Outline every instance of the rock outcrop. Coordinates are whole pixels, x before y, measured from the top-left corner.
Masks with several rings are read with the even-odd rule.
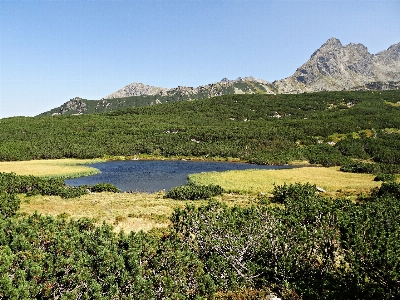
[[[65,103],[59,108],[59,112],[53,113],[51,114],[54,115],[65,114],[69,112],[73,114],[82,114],[86,112],[87,110],[87,106],[85,102],[85,99],[83,99],[79,97],[76,97],[69,100],[69,101]]]
[[[152,86],[134,82],[113,93],[103,98],[103,99],[107,99],[120,98],[134,96],[151,95],[155,95],[163,92],[168,90],[167,88],[157,87]]]

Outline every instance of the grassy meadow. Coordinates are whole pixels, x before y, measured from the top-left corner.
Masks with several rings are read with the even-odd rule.
[[[371,189],[380,186],[380,182],[373,181],[375,175],[354,173],[347,173],[339,171],[339,167],[322,167],[310,166],[290,169],[272,170],[248,170],[236,171],[212,172],[195,174],[189,175],[189,180],[197,184],[215,184],[219,185],[225,189],[233,192],[254,194],[259,193],[269,193],[273,190],[274,184],[279,185],[286,183],[309,183],[314,184],[323,189],[331,196],[354,195],[364,192],[368,192]]]
[[[0,172],[8,173],[12,172],[18,175],[32,175],[42,177],[56,177],[69,178],[93,175],[99,173],[98,169],[88,166],[90,164],[105,161],[102,159],[73,159],[70,158],[66,159],[55,159],[41,160],[19,161],[0,161]]]
[[[64,199],[58,196],[43,196],[39,195],[30,197],[21,196],[22,200],[20,212],[24,214],[31,214],[36,211],[45,215],[50,215],[55,217],[60,216],[77,219],[86,217],[94,219],[99,225],[105,222],[114,226],[114,230],[118,232],[122,230],[126,232],[134,231],[137,232],[141,230],[146,231],[156,228],[167,227],[170,223],[169,218],[176,207],[184,208],[186,204],[192,204],[197,206],[206,204],[207,200],[201,201],[182,201],[162,198],[166,194],[162,192],[149,194],[145,193],[108,193],[107,192],[84,195],[78,198]],[[225,194],[217,198],[230,206],[237,205],[247,206],[256,200],[254,196],[248,195]]]

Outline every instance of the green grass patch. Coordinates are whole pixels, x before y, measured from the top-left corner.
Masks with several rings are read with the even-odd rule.
[[[201,185],[215,184],[221,186],[224,190],[236,192],[255,194],[260,193],[271,193],[275,185],[281,185],[285,183],[307,183],[314,184],[333,195],[346,191],[352,193],[359,193],[368,191],[373,188],[380,186],[380,183],[373,181],[375,176],[370,174],[357,174],[340,172],[339,167],[332,167],[328,168],[322,167],[299,167],[301,168],[274,170],[248,170],[217,172],[212,172],[193,174],[189,176],[190,182]]]

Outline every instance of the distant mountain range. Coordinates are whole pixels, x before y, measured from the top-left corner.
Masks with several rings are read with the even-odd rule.
[[[169,89],[161,87],[156,87],[134,82],[113,93],[99,100],[89,100],[76,97],[60,106],[42,114],[47,115],[97,113],[132,107],[143,106],[189,100],[195,100],[228,94],[260,93],[265,94],[315,92],[322,91],[363,90],[387,90],[400,88],[400,43],[392,45],[388,49],[375,54],[370,54],[364,45],[351,43],[344,47],[337,38],[331,38],[312,54],[311,58],[307,62],[297,69],[293,75],[287,78],[270,82],[252,77],[239,78],[235,80],[222,79],[221,81],[194,88],[182,86]]]

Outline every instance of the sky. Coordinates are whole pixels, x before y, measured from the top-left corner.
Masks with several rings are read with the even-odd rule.
[[[272,82],[292,75],[298,67],[305,63],[316,50],[331,37],[338,38],[343,44],[362,43],[374,54],[400,42],[400,0],[265,0],[261,1],[253,0],[126,0],[47,0],[0,0],[0,118],[16,116],[33,116],[59,106],[76,96],[92,100],[100,99],[133,82],[168,88],[183,86],[195,87],[219,81],[224,78],[233,79],[240,77],[252,76]]]

